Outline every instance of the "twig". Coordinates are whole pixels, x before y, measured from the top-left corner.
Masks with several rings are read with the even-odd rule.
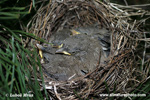
[[[54,91],[56,95],[56,97],[60,100],[62,100],[57,92],[56,85],[55,83],[54,86]]]

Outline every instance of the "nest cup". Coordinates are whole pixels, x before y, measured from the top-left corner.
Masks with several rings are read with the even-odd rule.
[[[114,87],[115,87],[116,92],[121,93],[128,93],[131,91],[147,77],[147,76],[143,74],[145,72],[140,72],[138,67],[138,63],[135,62],[140,60],[135,55],[137,51],[137,47],[139,42],[136,38],[142,38],[143,34],[139,32],[138,27],[136,27],[136,23],[132,23],[131,19],[129,18],[126,11],[122,12],[121,8],[118,7],[117,9],[107,3],[101,2],[98,0],[64,0],[60,1],[56,0],[55,1],[51,1],[46,6],[44,2],[42,6],[41,6],[37,13],[33,18],[30,23],[31,27],[29,31],[33,33],[37,36],[44,39],[48,42],[51,35],[60,30],[65,29],[71,29],[83,26],[87,26],[92,25],[98,23],[100,28],[105,28],[111,31],[111,52],[109,57],[106,61],[105,65],[99,67],[92,72],[88,73],[85,77],[79,78],[75,80],[62,83],[63,82],[55,82],[53,83],[59,83],[59,85],[57,84],[57,90],[59,91],[54,90],[50,91],[56,96],[51,96],[58,99],[62,98],[72,100],[76,98],[77,96],[73,91],[77,91],[78,96],[82,98],[90,98],[90,95],[94,96],[99,98],[99,94],[104,93],[108,93],[107,88],[109,88],[109,93],[113,93]],[[127,8],[131,10],[137,13],[138,9]],[[48,84],[53,86],[55,84]],[[130,87],[133,86],[133,88]],[[135,30],[133,31],[130,30]],[[33,39],[31,42],[32,43]]]
[[[64,29],[74,28],[91,25],[96,23],[99,24],[100,27],[103,27],[110,28],[109,17],[104,13],[108,13],[107,9],[102,5],[97,3],[97,2],[90,0],[92,1],[84,0],[74,0],[76,1],[71,0],[67,0],[62,2],[61,3],[56,1],[54,2],[52,2],[40,9],[39,9],[38,13],[32,21],[34,21],[34,25],[32,25],[31,31],[35,33],[40,37],[45,38],[43,39],[49,40],[50,36],[57,31]]]

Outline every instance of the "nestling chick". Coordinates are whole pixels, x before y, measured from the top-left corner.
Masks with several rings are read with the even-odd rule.
[[[97,67],[97,63],[99,62],[99,57],[101,58],[100,62],[101,64],[104,63],[105,58],[109,55],[110,48],[110,44],[108,40],[110,40],[109,37],[108,32],[106,29],[102,29],[90,27],[81,27],[83,28],[75,29],[74,30],[81,34],[73,35],[72,35],[70,30],[63,30],[58,32],[51,37],[49,42],[58,45],[62,44],[64,45],[60,48],[56,48],[46,49],[46,47],[43,51],[43,55],[44,57],[48,62],[44,64],[43,63],[43,67],[47,70],[44,70],[48,73],[52,74],[54,79],[59,80],[67,80],[71,78],[76,78],[74,77],[82,76],[82,74],[84,74],[93,70]],[[62,53],[60,52],[65,52],[64,51],[68,53]]]

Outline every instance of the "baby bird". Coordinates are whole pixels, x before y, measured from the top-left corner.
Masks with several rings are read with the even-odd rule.
[[[89,72],[94,70],[97,66],[97,64],[99,61],[99,57],[101,57],[100,63],[104,63],[105,57],[106,59],[109,55],[110,49],[110,44],[109,39],[110,41],[110,36],[108,30],[104,29],[101,29],[93,27],[79,27],[81,28],[70,30],[68,29],[62,30],[52,35],[52,36],[50,39],[49,43],[53,43],[55,45],[59,45],[60,47],[61,48],[49,47],[41,47],[42,52],[43,50],[43,55],[45,59],[47,62],[43,64],[42,64],[46,72],[53,76],[53,78],[60,81],[61,80],[63,81],[72,79],[83,75]],[[72,34],[72,32],[77,33],[79,34]]]

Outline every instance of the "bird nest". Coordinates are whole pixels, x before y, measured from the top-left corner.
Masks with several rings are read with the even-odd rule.
[[[148,33],[141,31],[140,27],[143,22],[142,21],[138,21],[131,19],[131,16],[143,16],[147,14],[147,11],[143,10],[139,8],[133,8],[129,6],[123,6],[111,3],[102,2],[99,0],[53,0],[48,3],[44,2],[40,8],[38,9],[37,13],[30,22],[29,25],[31,27],[28,32],[35,34],[35,35],[48,41],[53,34],[58,31],[67,28],[75,28],[83,26],[91,25],[95,23],[99,24],[101,28],[107,28],[111,33],[111,43],[110,54],[105,64],[101,65],[97,62],[97,67],[94,71],[90,72],[83,77],[80,77],[76,79],[64,82],[60,81],[54,81],[45,79],[45,88],[47,89],[49,97],[54,99],[65,100],[81,99],[92,98],[96,99],[97,98],[108,98],[108,96],[104,97],[101,96],[102,93],[114,93],[114,89],[116,93],[129,93],[135,89],[139,84],[147,80],[149,74],[148,69],[149,71],[149,59],[146,57],[145,52],[150,40],[146,37]],[[144,43],[147,44],[142,47],[140,45]],[[38,41],[34,41],[35,43],[39,43]],[[41,89],[43,86],[41,84]]]

